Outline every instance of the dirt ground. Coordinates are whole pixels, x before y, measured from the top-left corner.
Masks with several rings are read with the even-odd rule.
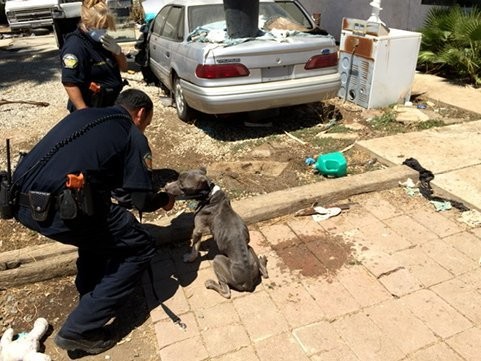
[[[179,170],[205,166],[216,184],[225,189],[232,199],[237,199],[311,183],[330,181],[305,164],[306,158],[329,152],[343,150],[348,164],[348,176],[385,167],[375,159],[353,146],[356,140],[415,130],[428,126],[439,126],[443,124],[474,119],[474,115],[437,103],[433,103],[419,95],[413,100],[430,116],[430,120],[422,125],[402,124],[395,121],[392,109],[367,110],[338,99],[269,112],[216,117],[203,115],[191,125],[178,120],[174,107],[164,105],[168,102],[159,88],[145,84],[132,64],[132,71],[125,75],[131,86],[143,89],[153,98],[156,110],[153,123],[146,132],[152,148],[155,168],[169,168]],[[18,51],[15,47],[0,48],[0,63],[2,78],[0,85],[1,99],[46,101],[50,106],[44,107],[21,103],[0,104],[1,115],[0,131],[12,141],[13,154],[30,149],[66,112],[65,107],[66,97],[59,80],[58,53],[54,46],[41,54],[35,53],[35,49]],[[38,316],[46,317],[51,326],[50,334],[54,335],[78,299],[72,277],[65,277],[44,282],[7,289],[0,289],[0,333],[10,326],[19,332],[28,330]],[[115,348],[97,357],[85,356],[85,360],[108,359],[121,361],[158,359],[153,330],[148,319],[148,310],[140,287],[125,306],[112,326],[123,339]],[[1,220],[0,225],[0,252],[51,242],[12,220]],[[68,355],[53,344],[53,337],[49,335],[45,342],[46,352],[55,360],[63,361],[76,358],[80,355]],[[349,260],[349,245],[335,251],[343,263]],[[160,211],[145,216],[146,222],[166,216],[166,212]],[[273,124],[267,127],[246,127],[244,121]],[[5,168],[5,151],[2,143],[0,152],[1,166]],[[289,256],[284,250],[293,245],[285,245],[277,250],[284,253],[288,264]],[[184,204],[180,204],[167,214],[176,213]]]

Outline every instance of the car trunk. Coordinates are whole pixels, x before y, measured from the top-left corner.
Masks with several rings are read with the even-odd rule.
[[[248,76],[227,79],[230,83],[235,82],[239,84],[244,84],[258,82],[266,82],[289,79],[293,79],[324,74],[331,74],[337,72],[337,48],[332,37],[316,36],[291,36],[288,44],[269,40],[253,40],[235,45],[223,47],[217,47],[205,51],[206,57],[205,64],[242,64],[250,71]],[[336,59],[334,63],[330,63],[324,67],[308,70],[304,68],[309,59],[315,56],[322,56],[323,54]],[[215,79],[218,86],[222,79]]]

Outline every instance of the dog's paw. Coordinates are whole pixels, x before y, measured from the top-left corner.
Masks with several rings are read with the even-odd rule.
[[[208,289],[217,289],[218,285],[217,282],[211,279],[209,279],[205,281],[205,287]]]
[[[205,288],[217,291],[220,295],[228,299],[232,296],[231,295],[230,289],[227,284],[222,284],[215,281],[211,279],[209,279],[205,281]]]

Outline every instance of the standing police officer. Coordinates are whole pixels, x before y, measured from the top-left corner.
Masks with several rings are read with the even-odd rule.
[[[70,112],[87,107],[103,107],[113,105],[123,86],[123,82],[120,71],[127,71],[128,67],[127,60],[120,47],[111,36],[106,33],[107,29],[115,30],[115,21],[104,0],[84,0],[81,6],[81,21],[78,28],[67,36],[61,50],[62,74],[62,81],[69,98],[67,107]]]
[[[175,197],[165,192],[154,193],[151,176],[151,152],[146,138],[143,133],[152,120],[153,106],[151,99],[140,90],[130,89],[121,93],[113,107],[84,109],[73,113],[63,119],[20,161],[13,175],[13,183],[18,193],[18,201],[14,214],[16,219],[29,228],[60,242],[77,246],[78,252],[76,286],[80,295],[79,303],[69,316],[56,336],[55,341],[59,347],[68,350],[79,350],[91,354],[97,354],[111,348],[116,343],[104,327],[127,296],[131,294],[155,252],[153,241],[130,211],[111,201],[110,192],[119,187],[129,192],[132,206],[141,211],[153,211],[162,207],[166,210],[172,209]]]

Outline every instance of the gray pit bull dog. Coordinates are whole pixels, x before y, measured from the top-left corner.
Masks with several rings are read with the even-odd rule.
[[[205,282],[206,288],[215,290],[225,298],[230,298],[231,294],[230,289],[252,292],[261,281],[261,277],[268,278],[266,266],[267,262],[266,256],[258,257],[248,243],[250,241],[248,228],[242,219],[233,209],[227,196],[219,187],[214,185],[206,175],[206,170],[202,168],[187,171],[180,174],[179,178],[174,182],[167,183],[165,191],[177,196],[185,196],[194,198],[199,200],[199,204],[195,210],[191,252],[184,255],[184,262],[192,262],[198,257],[200,244],[202,235],[211,233],[219,249],[219,254],[215,256],[213,263],[214,269],[218,282],[210,279]]]

